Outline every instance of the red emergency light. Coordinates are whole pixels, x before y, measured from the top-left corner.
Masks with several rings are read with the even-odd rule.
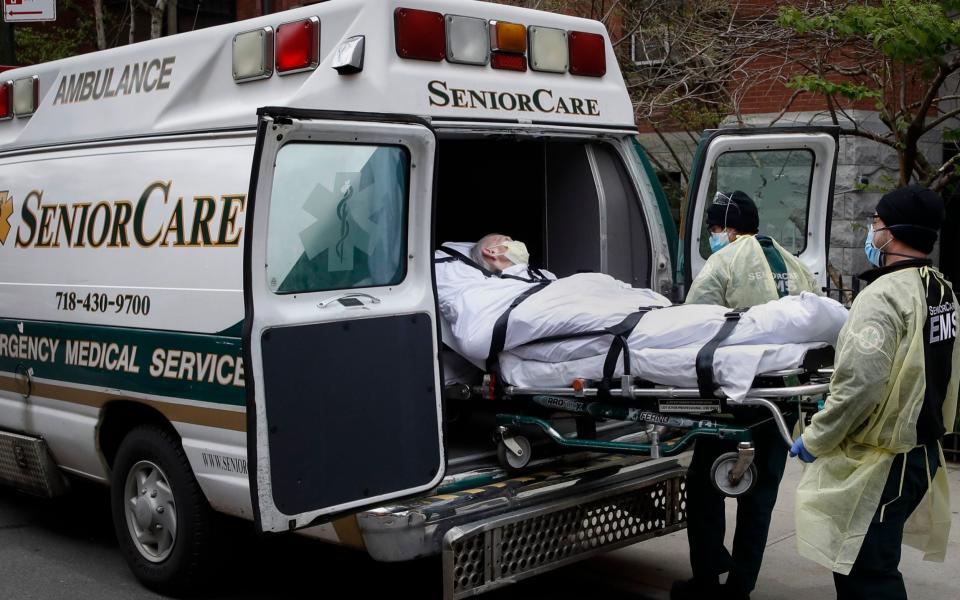
[[[606,69],[606,55],[604,37],[599,34],[575,31],[571,31],[568,36],[569,50],[569,70],[571,74],[585,76],[601,77],[605,75]]]
[[[8,120],[13,117],[12,108],[12,88],[13,86],[11,81],[7,81],[5,82],[0,82],[0,120]]]
[[[316,69],[319,63],[319,49],[320,23],[318,17],[311,17],[304,20],[282,24],[276,29],[276,69],[279,75],[284,75]]]
[[[526,58],[523,54],[503,53],[494,51],[491,55],[491,67],[498,69],[517,71],[527,71],[527,62]]]
[[[397,54],[402,58],[432,61],[442,61],[445,57],[446,48],[445,25],[443,14],[436,12],[403,8],[398,8],[395,12],[395,33]]]

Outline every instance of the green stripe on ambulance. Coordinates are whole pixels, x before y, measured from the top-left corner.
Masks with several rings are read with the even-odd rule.
[[[122,390],[134,390],[139,393],[238,406],[245,405],[244,372],[240,337],[55,322],[0,319],[0,370],[12,373],[30,372],[31,377]]]

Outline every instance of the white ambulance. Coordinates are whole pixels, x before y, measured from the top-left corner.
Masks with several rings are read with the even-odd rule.
[[[396,561],[443,553],[446,597],[464,597],[602,552],[684,527],[684,468],[677,458],[560,455],[518,478],[498,466],[490,423],[478,425],[469,401],[446,396],[433,267],[433,250],[443,241],[470,241],[496,230],[527,242],[534,262],[562,275],[591,270],[670,294],[676,269],[688,280],[702,264],[702,211],[715,190],[735,185],[753,192],[777,237],[824,278],[836,136],[831,130],[714,132],[702,153],[686,226],[685,266],[681,267],[662,193],[637,144],[632,106],[607,31],[599,22],[470,0],[335,0],[265,17],[6,72],[0,80],[0,481],[40,495],[60,494],[76,476],[109,484],[119,544],[136,576],[154,589],[175,593],[188,589],[218,552],[214,511],[254,520],[263,532],[295,531],[366,550],[377,560]]]

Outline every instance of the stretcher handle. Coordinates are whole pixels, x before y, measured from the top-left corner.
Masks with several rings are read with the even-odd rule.
[[[788,427],[784,417],[780,410],[773,402],[765,398],[755,397],[746,397],[741,400],[728,400],[728,404],[732,406],[750,406],[767,408],[773,417],[781,435],[788,447],[793,444],[792,433]]]

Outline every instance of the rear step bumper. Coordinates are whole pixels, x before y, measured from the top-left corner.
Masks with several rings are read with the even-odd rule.
[[[452,600],[476,595],[595,555],[679,530],[686,526],[684,469],[678,469],[639,481],[628,482],[581,497],[507,514],[496,518],[449,530],[443,539],[444,600]]]
[[[684,528],[686,520],[685,466],[677,459],[644,460],[633,457],[607,457],[593,462],[588,468],[564,472],[538,473],[455,494],[436,496],[405,506],[382,507],[357,515],[367,551],[377,560],[400,561],[442,553],[445,600],[468,597],[605,552]]]

